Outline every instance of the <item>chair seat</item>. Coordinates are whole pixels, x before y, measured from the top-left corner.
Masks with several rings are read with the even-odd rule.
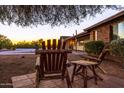
[[[84,65],[85,66],[93,65],[97,65],[99,63],[92,61],[82,60],[79,60],[75,61],[71,61],[72,64]]]

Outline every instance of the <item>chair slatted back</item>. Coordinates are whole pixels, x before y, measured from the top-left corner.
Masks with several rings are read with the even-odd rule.
[[[101,53],[98,58],[98,59],[102,61],[105,57],[108,52],[108,51],[103,50],[105,51],[101,52]]]
[[[40,54],[41,56],[41,61],[40,61],[42,65],[42,69],[41,67],[42,72],[47,73],[52,73],[50,74],[54,73],[58,73],[59,72],[60,73],[64,68],[66,64],[67,57],[67,53],[66,52],[62,52],[59,50],[64,50],[65,48],[65,44],[67,43],[60,41],[62,40],[58,40],[58,45],[57,42],[54,38],[51,45],[51,40],[47,40],[47,44],[44,40],[42,43],[42,51],[46,51],[46,50],[49,52]]]
[[[103,60],[105,57],[108,52],[109,54],[109,48],[108,50],[109,46],[108,48],[109,45],[105,45],[105,46],[100,54],[98,58],[98,60],[100,60],[98,63],[100,64]]]

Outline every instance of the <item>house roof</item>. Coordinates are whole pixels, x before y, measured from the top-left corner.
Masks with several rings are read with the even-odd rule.
[[[87,31],[95,27],[100,26],[100,25],[113,20],[119,17],[124,16],[124,11],[122,11],[108,18],[97,23],[85,29],[84,28],[84,32],[82,32],[76,35],[65,39],[66,41],[71,39],[75,39],[75,37],[77,37],[89,35],[89,31]]]
[[[60,36],[60,39],[65,39],[70,37],[72,36]]]
[[[124,10],[108,18],[97,23],[83,30],[86,31],[87,31],[93,28],[101,25],[102,24],[106,23],[115,19],[119,17],[124,16]]]
[[[86,32],[82,32],[74,36],[70,37],[64,40],[67,41],[68,40],[77,38],[83,36],[89,35],[89,32],[85,31]]]

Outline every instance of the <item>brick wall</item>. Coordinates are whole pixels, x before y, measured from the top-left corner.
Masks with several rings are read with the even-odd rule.
[[[97,36],[98,40],[103,40],[105,42],[109,42],[110,40],[109,33],[110,35],[110,30],[109,25],[103,25],[105,26],[101,26],[97,31],[98,31],[97,34],[98,38]]]
[[[89,30],[90,32],[90,40],[94,40],[94,32],[93,31],[97,30],[97,40],[101,40],[105,42],[110,42],[111,41],[110,34],[111,33],[110,30],[111,32],[110,27],[111,26],[118,24],[120,22],[124,22],[124,18],[122,17],[119,18],[114,20],[112,20],[112,21],[101,25],[97,27],[92,29],[93,30]]]

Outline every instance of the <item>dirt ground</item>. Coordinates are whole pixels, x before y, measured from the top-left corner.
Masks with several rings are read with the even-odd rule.
[[[34,72],[35,70],[35,55],[18,55],[4,56],[0,55],[0,83],[11,83],[11,77],[25,74]]]
[[[0,83],[11,83],[11,77],[21,75],[27,74],[35,72],[35,62],[36,56],[34,55],[12,55],[10,56],[0,56]],[[107,61],[104,61],[101,65],[101,66],[107,73],[107,74],[119,77],[119,78],[123,78],[124,80],[124,70],[119,63]],[[78,56],[76,56],[73,54],[71,54],[68,56],[69,60],[76,60],[83,59]]]

